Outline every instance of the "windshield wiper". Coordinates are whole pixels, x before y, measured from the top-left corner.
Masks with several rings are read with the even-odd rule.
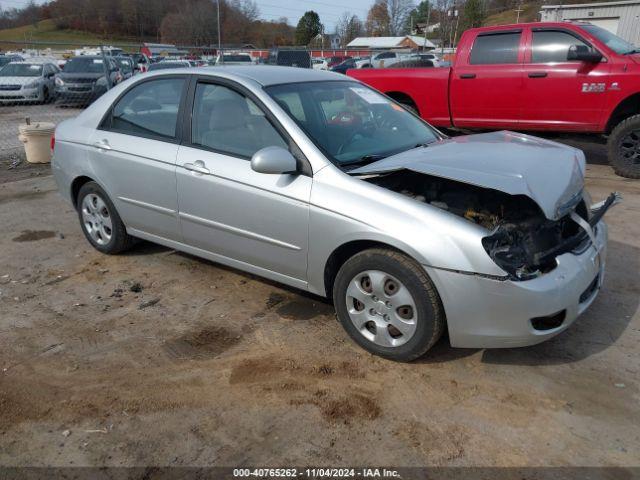
[[[624,53],[624,55],[635,54],[640,53],[640,49],[639,48],[635,48],[633,49],[628,51]]]
[[[381,160],[387,157],[387,155],[373,154],[368,154],[363,156],[359,159],[354,161],[343,164],[344,167],[351,169],[365,165],[376,161]]]

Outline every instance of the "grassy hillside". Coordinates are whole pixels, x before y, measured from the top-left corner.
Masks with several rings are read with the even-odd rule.
[[[544,2],[539,0],[527,3],[523,3],[519,19],[519,23],[539,21],[540,17],[539,13]],[[491,26],[496,25],[516,23],[517,14],[515,9],[510,10],[488,16],[484,23],[485,26]],[[564,1],[545,2],[548,4],[557,4],[564,5],[588,3],[586,0],[562,0]],[[617,0],[598,0],[604,2],[612,2]]]
[[[76,47],[80,47],[87,44],[106,43],[116,43],[120,42],[125,43],[136,43],[133,40],[119,37],[103,37],[92,33],[70,30],[58,30],[52,20],[44,20],[32,25],[9,29],[0,30],[0,48],[7,50],[31,46],[29,42],[37,41],[44,42],[52,42],[71,43]],[[13,46],[2,41],[7,40],[25,42],[21,45]]]
[[[496,25],[516,23],[517,16],[517,12],[513,9],[488,16],[483,24],[486,26],[491,26]],[[540,19],[539,11],[540,13],[542,2],[533,2],[531,3],[524,3],[522,6],[522,12],[520,12],[519,23],[537,21]]]

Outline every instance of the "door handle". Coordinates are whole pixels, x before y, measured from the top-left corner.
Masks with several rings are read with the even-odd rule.
[[[101,150],[111,150],[112,148],[109,144],[109,142],[105,139],[103,139],[103,140],[95,142],[93,145],[95,147]]]
[[[476,78],[476,74],[471,73],[467,73],[465,74],[461,74],[460,77],[462,79],[472,79]]]
[[[528,75],[529,78],[542,78],[547,77],[548,73],[546,72],[532,72],[528,73]]]
[[[200,160],[198,160],[193,163],[186,163],[182,166],[187,170],[202,174],[210,174],[210,169],[206,168],[204,162]]]

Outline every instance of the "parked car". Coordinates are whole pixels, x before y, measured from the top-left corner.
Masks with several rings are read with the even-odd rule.
[[[370,61],[368,57],[364,58],[349,58],[343,62],[331,68],[330,70],[339,73],[346,74],[346,71],[350,69],[365,68],[370,67]]]
[[[253,65],[254,63],[252,57],[247,53],[240,53],[234,54],[228,53],[230,54],[218,55],[215,61],[215,65]]]
[[[53,62],[23,61],[9,63],[0,69],[0,103],[21,102],[32,102],[45,103],[55,98],[55,86],[54,82],[55,76],[60,70]]]
[[[327,68],[327,64],[326,59],[325,59],[321,57],[312,57],[311,62],[312,60],[312,67],[313,69],[322,70],[326,70]]]
[[[12,55],[0,55],[0,68],[1,68],[8,64],[12,62],[17,62],[26,60],[21,56],[17,55],[10,54]]]
[[[476,348],[525,346],[541,342],[565,330],[591,304],[602,286],[608,229],[601,217],[619,199],[614,194],[594,205],[584,189],[585,157],[580,150],[526,135],[503,132],[448,138],[399,105],[359,81],[327,72],[280,67],[258,66],[153,73],[135,78],[111,90],[77,118],[61,122],[55,132],[52,169],[61,194],[77,209],[80,225],[89,243],[103,254],[123,252],[139,237],[333,299],[340,323],[357,343],[374,354],[406,362],[426,352],[447,329],[452,346]]]
[[[269,51],[269,56],[266,63],[270,65],[288,66],[302,68],[312,68],[310,52],[306,50],[286,49],[273,49]]]
[[[391,75],[373,70],[352,70],[349,74],[390,95],[418,113],[435,126],[489,129],[509,128],[528,131],[575,132],[608,135],[608,151],[609,161],[618,175],[640,179],[640,84],[637,80],[640,74],[640,49],[602,28],[585,22],[541,22],[470,29],[463,32],[452,68],[402,70]]]
[[[102,95],[111,87],[121,82],[123,78],[114,58],[110,56],[106,57],[86,55],[74,57],[68,60],[64,68],[55,78],[55,90],[58,103],[65,105],[86,105],[91,103]]]
[[[372,68],[387,68],[393,64],[399,62],[402,58],[407,56],[407,54],[389,51],[384,51],[386,52],[381,52],[372,56],[370,62]]]
[[[148,70],[149,72],[153,71],[170,69],[181,68],[190,68],[191,66],[190,62],[185,60],[184,61],[178,60],[174,60],[170,61],[167,60],[155,63],[150,66]]]
[[[147,71],[151,63],[145,54],[139,53],[135,53],[130,55],[133,60],[135,64],[135,70],[140,73],[143,73]]]
[[[330,68],[331,71],[339,73],[346,74],[347,69],[352,69],[357,68],[356,61],[356,60],[352,58],[348,58],[342,62]]]
[[[432,62],[431,66],[435,67],[439,67],[441,60],[436,54],[432,53],[423,53],[414,53],[410,54],[407,60],[423,60]]]
[[[327,59],[327,69],[331,69],[336,66],[344,62],[344,61],[352,58],[351,56],[343,55],[334,55],[336,56],[332,56]]]
[[[135,74],[136,70],[136,65],[131,57],[127,56],[117,56],[112,58],[114,58],[119,68],[123,78],[123,80],[130,78]]]

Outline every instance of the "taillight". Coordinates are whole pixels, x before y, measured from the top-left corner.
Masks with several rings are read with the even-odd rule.
[[[51,136],[50,141],[50,148],[52,152],[55,150],[55,133]]]

